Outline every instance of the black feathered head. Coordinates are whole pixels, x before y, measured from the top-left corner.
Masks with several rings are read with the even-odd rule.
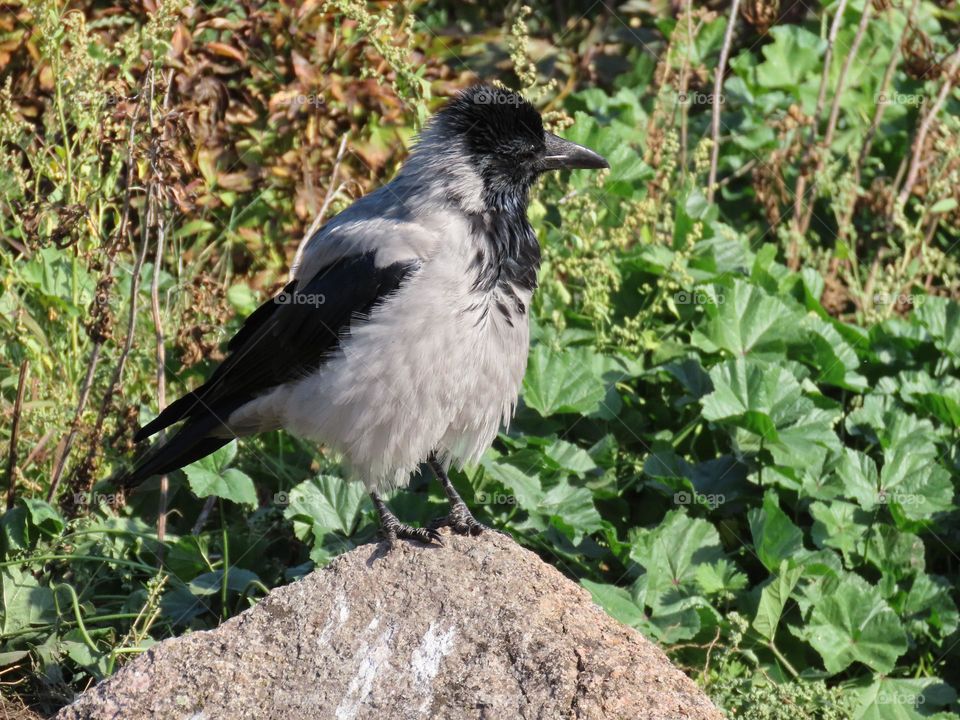
[[[445,161],[456,164],[465,161],[482,180],[483,205],[494,210],[526,204],[529,187],[540,174],[550,169],[603,168],[609,167],[606,161],[595,152],[545,131],[540,113],[519,94],[501,87],[487,84],[479,84],[462,91],[434,116],[424,133],[419,152],[430,152],[432,165],[441,170]]]

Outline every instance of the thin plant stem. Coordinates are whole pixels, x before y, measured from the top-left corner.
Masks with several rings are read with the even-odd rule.
[[[912,155],[904,184],[897,197],[897,201],[901,206],[905,204],[912,191],[918,176],[923,157],[923,151],[927,136],[934,120],[942,108],[956,81],[957,70],[960,65],[960,48],[952,54],[947,62],[944,80],[936,99],[924,116],[914,140]]]
[[[725,70],[729,57],[733,35],[739,10],[740,0],[732,0],[731,8],[714,82],[711,122],[711,157],[708,181],[708,201],[713,203],[716,186],[716,180],[718,167],[719,147],[721,94]]]
[[[7,467],[8,487],[7,491],[6,506],[8,510],[12,508],[15,501],[17,465],[17,447],[19,436],[19,431],[28,365],[26,358],[21,363],[18,380],[16,397],[13,412]]]

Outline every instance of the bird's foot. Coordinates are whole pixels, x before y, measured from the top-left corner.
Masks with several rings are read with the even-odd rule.
[[[395,547],[398,539],[411,539],[429,545],[435,542],[440,545],[444,544],[440,535],[433,527],[421,528],[416,528],[401,522],[389,509],[386,504],[377,492],[371,492],[371,498],[379,516],[381,532],[388,545],[388,550]]]
[[[481,532],[491,530],[489,527],[481,523],[475,519],[463,501],[451,504],[451,512],[447,516],[436,519],[430,523],[429,527],[435,529],[443,527],[450,527],[455,533],[463,535],[479,535]]]
[[[438,532],[433,527],[423,528],[418,528],[397,521],[390,523],[385,523],[381,529],[381,531],[390,549],[396,547],[398,539],[405,539],[414,540],[430,546],[434,542],[440,545],[444,544],[442,538]]]

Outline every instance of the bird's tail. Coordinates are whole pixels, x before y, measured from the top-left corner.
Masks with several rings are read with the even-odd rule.
[[[190,464],[212,453],[229,442],[233,438],[209,434],[215,427],[224,427],[216,417],[206,416],[187,422],[169,441],[157,443],[135,462],[133,467],[111,478],[111,482],[114,486],[129,488],[140,484],[152,476],[165,474]]]

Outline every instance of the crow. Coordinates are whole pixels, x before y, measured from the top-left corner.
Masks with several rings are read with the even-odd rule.
[[[380,518],[381,529],[391,547],[401,538],[440,543],[439,527],[448,526],[456,533],[477,534],[485,528],[474,518],[448,478],[448,467],[476,463],[514,413],[528,357],[530,300],[537,284],[541,255],[537,238],[527,216],[529,190],[543,172],[562,169],[597,169],[610,167],[603,156],[544,130],[540,113],[522,95],[497,85],[479,84],[459,93],[428,121],[397,177],[329,220],[307,242],[284,289],[253,312],[228,344],[227,356],[204,384],[172,403],[135,435],[138,442],[176,423],[183,423],[167,441],[157,443],[115,481],[127,488],[195,462],[235,438],[282,428],[340,453],[348,478],[364,482]],[[389,509],[380,494],[405,484],[424,461],[432,467],[450,503],[450,514],[421,529],[402,523]]]

